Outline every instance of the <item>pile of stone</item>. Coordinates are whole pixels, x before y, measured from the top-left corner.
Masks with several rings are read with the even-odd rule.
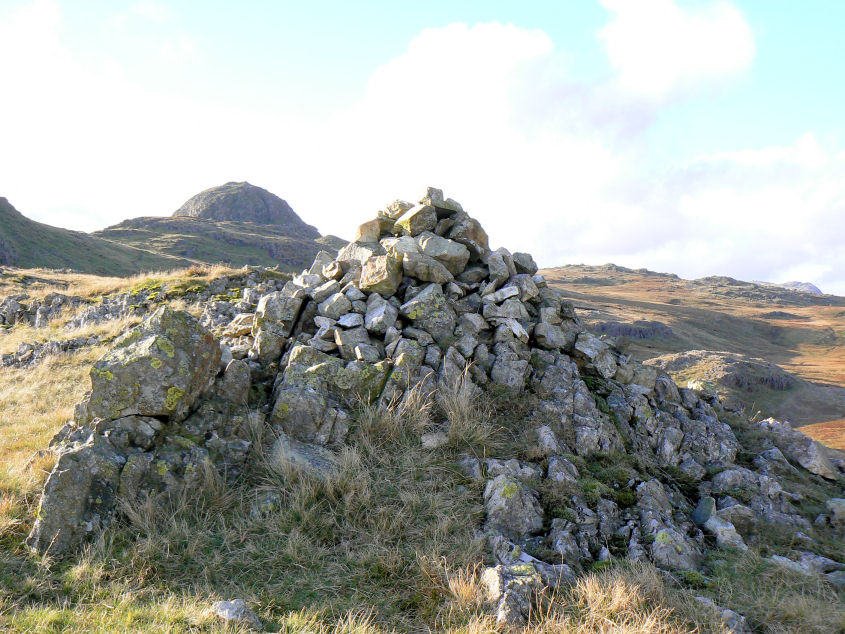
[[[76,296],[69,296],[58,293],[50,293],[41,299],[30,299],[26,293],[8,296],[0,300],[0,325],[11,326],[18,324],[25,324],[38,328],[43,328],[53,319],[67,309],[75,309],[86,302],[83,298]]]
[[[46,357],[74,351],[100,343],[99,337],[76,337],[75,338],[43,342],[21,343],[15,352],[6,354],[0,354],[0,367],[26,368],[38,364]]]
[[[279,439],[274,450],[307,469],[331,468],[331,450],[344,442],[357,403],[399,403],[419,384],[435,395],[462,379],[472,390],[507,390],[531,406],[522,423],[532,461],[512,456],[462,457],[459,465],[481,486],[486,510],[484,529],[498,564],[484,573],[484,582],[502,622],[524,623],[534,589],[570,580],[592,563],[618,557],[649,561],[666,570],[697,570],[711,545],[744,550],[757,522],[776,522],[811,540],[814,530],[842,530],[837,509],[813,521],[799,512],[800,495],[785,490],[777,480],[783,469],[803,469],[827,480],[842,480],[845,462],[837,453],[798,439],[773,421],[760,431],[772,442],[752,463],[736,464],[740,446],[730,426],[719,420],[720,404],[715,394],[679,388],[662,369],[633,363],[616,349],[613,338],[595,336],[582,328],[570,303],[545,283],[531,255],[492,248],[480,224],[438,189],[429,189],[417,204],[396,200],[359,228],[356,239],[335,255],[322,251],[308,270],[258,299],[254,311],[239,312],[224,326],[218,324],[222,344],[190,316],[163,309],[118,341],[116,348],[91,369],[92,390],[58,439],[59,463],[47,483],[30,544],[42,551],[60,552],[109,520],[116,497],[183,487],[205,463],[231,474],[243,467],[251,440],[246,419],[273,427]],[[584,465],[600,457],[631,458],[637,469],[590,496],[581,486]],[[537,485],[559,491],[567,509],[543,503]],[[526,552],[554,554],[537,559]]]

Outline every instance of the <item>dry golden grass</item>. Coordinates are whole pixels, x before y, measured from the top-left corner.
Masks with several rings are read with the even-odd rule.
[[[3,459],[0,463],[0,530],[19,524],[24,513],[33,506],[37,494],[53,463],[53,453],[45,451],[50,439],[63,424],[72,418],[73,406],[90,386],[88,375],[91,363],[104,353],[105,347],[95,346],[75,353],[50,357],[41,364],[31,369],[3,369],[0,374],[0,455]]]
[[[668,586],[660,572],[649,563],[624,563],[602,571],[584,575],[573,585],[554,591],[545,589],[537,599],[537,607],[527,626],[518,630],[523,634],[605,634],[677,634],[695,632],[725,632],[725,628],[714,611],[694,599],[692,592]],[[453,571],[443,568],[439,577],[432,578],[443,590],[446,598],[438,615],[436,630],[447,632],[499,632],[495,617],[486,601],[485,590],[481,583],[481,566]]]
[[[845,350],[845,310],[842,305],[794,305],[785,301],[763,301],[738,293],[728,296],[703,286],[690,284],[683,280],[644,274],[610,271],[594,267],[570,266],[540,271],[553,286],[563,291],[574,303],[580,317],[587,324],[612,320],[627,323],[643,319],[663,322],[673,329],[675,336],[669,339],[622,339],[621,343],[635,359],[641,360],[665,354],[697,349],[730,352],[764,359],[805,380],[793,389],[783,392],[761,390],[753,395],[737,391],[737,395],[755,410],[802,426],[839,418],[845,405]],[[841,435],[826,438],[837,444],[845,443],[845,428]],[[775,312],[792,318],[773,318]]]
[[[470,381],[469,365],[461,375],[457,376],[453,382],[438,390],[436,394],[436,402],[449,424],[448,437],[450,446],[458,450],[470,451],[477,456],[483,456],[502,439],[501,429],[493,423],[493,408],[488,398]]]
[[[4,269],[4,274],[0,276],[0,297],[25,292],[32,298],[39,299],[53,292],[84,297],[91,297],[124,291],[154,280],[165,282],[170,282],[190,278],[200,281],[208,281],[224,276],[236,274],[241,270],[221,265],[195,265],[188,268],[145,273],[128,277],[107,277],[76,273],[63,273],[47,269]]]
[[[804,433],[819,442],[836,449],[845,450],[845,418],[841,419],[823,422],[805,426],[798,428]]]
[[[65,329],[69,316],[64,316],[51,322],[48,326],[41,328],[36,328],[29,326],[17,325],[0,336],[0,355],[15,352],[22,343],[42,343],[50,341],[62,341],[82,337],[99,337],[107,341],[125,332],[142,321],[142,317],[132,316],[85,326],[81,328]]]

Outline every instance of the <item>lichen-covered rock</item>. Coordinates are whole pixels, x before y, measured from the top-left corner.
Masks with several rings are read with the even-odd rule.
[[[279,292],[273,292],[260,299],[256,309],[252,329],[253,334],[257,335],[259,331],[270,332],[280,337],[285,338],[290,336],[303,302],[303,296],[286,296]]]
[[[400,314],[413,322],[415,326],[428,332],[437,343],[442,343],[448,338],[453,336],[457,320],[457,315],[447,299],[443,294],[442,289],[438,284],[430,284],[411,300],[400,306]]]
[[[290,351],[283,377],[282,385],[288,387],[294,386],[309,387],[316,391],[327,395],[341,403],[354,402],[360,398],[368,402],[375,400],[381,393],[390,370],[390,362],[369,363],[358,361],[347,362],[319,351],[309,346],[298,344]]]
[[[484,494],[487,515],[487,523],[489,527],[500,532],[505,536],[511,538],[522,538],[538,533],[543,527],[543,512],[536,493],[510,475],[502,474],[487,482]]]
[[[92,388],[85,405],[90,419],[114,419],[133,415],[163,417],[178,421],[185,418],[201,393],[210,387],[217,372],[221,352],[218,343],[191,315],[163,306],[144,322],[116,341],[115,347],[94,364],[90,372]]]
[[[55,466],[46,482],[33,529],[27,539],[27,544],[39,553],[55,555],[62,554],[109,523],[118,490],[120,474],[126,460],[102,435],[91,434],[86,442],[76,445],[61,453]]]
[[[323,445],[334,442],[342,442],[346,436],[351,418],[344,408],[326,396],[321,390],[310,387],[283,384],[278,391],[271,415],[271,422],[279,425],[281,429],[298,439]]]

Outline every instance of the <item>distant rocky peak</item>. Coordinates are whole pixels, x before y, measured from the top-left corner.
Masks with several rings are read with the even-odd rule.
[[[185,216],[208,220],[246,222],[257,224],[281,226],[286,227],[288,235],[314,239],[321,237],[317,229],[307,224],[299,217],[285,200],[262,188],[246,182],[229,182],[225,184],[207,189],[190,198],[172,215],[177,216]]]

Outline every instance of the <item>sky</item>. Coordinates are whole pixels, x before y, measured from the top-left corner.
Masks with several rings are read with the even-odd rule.
[[[90,232],[135,216],[169,215],[196,192],[229,181],[248,181],[276,193],[323,233],[351,237],[357,225],[395,198],[417,200],[428,186],[440,187],[486,227],[492,246],[533,253],[540,266],[613,263],[696,277],[722,274],[745,280],[812,281],[827,292],[845,295],[845,83],[843,78],[845,3],[826,0],[556,0],[547,2],[404,0],[236,3],[219,0],[0,0],[0,193],[28,218]]]

